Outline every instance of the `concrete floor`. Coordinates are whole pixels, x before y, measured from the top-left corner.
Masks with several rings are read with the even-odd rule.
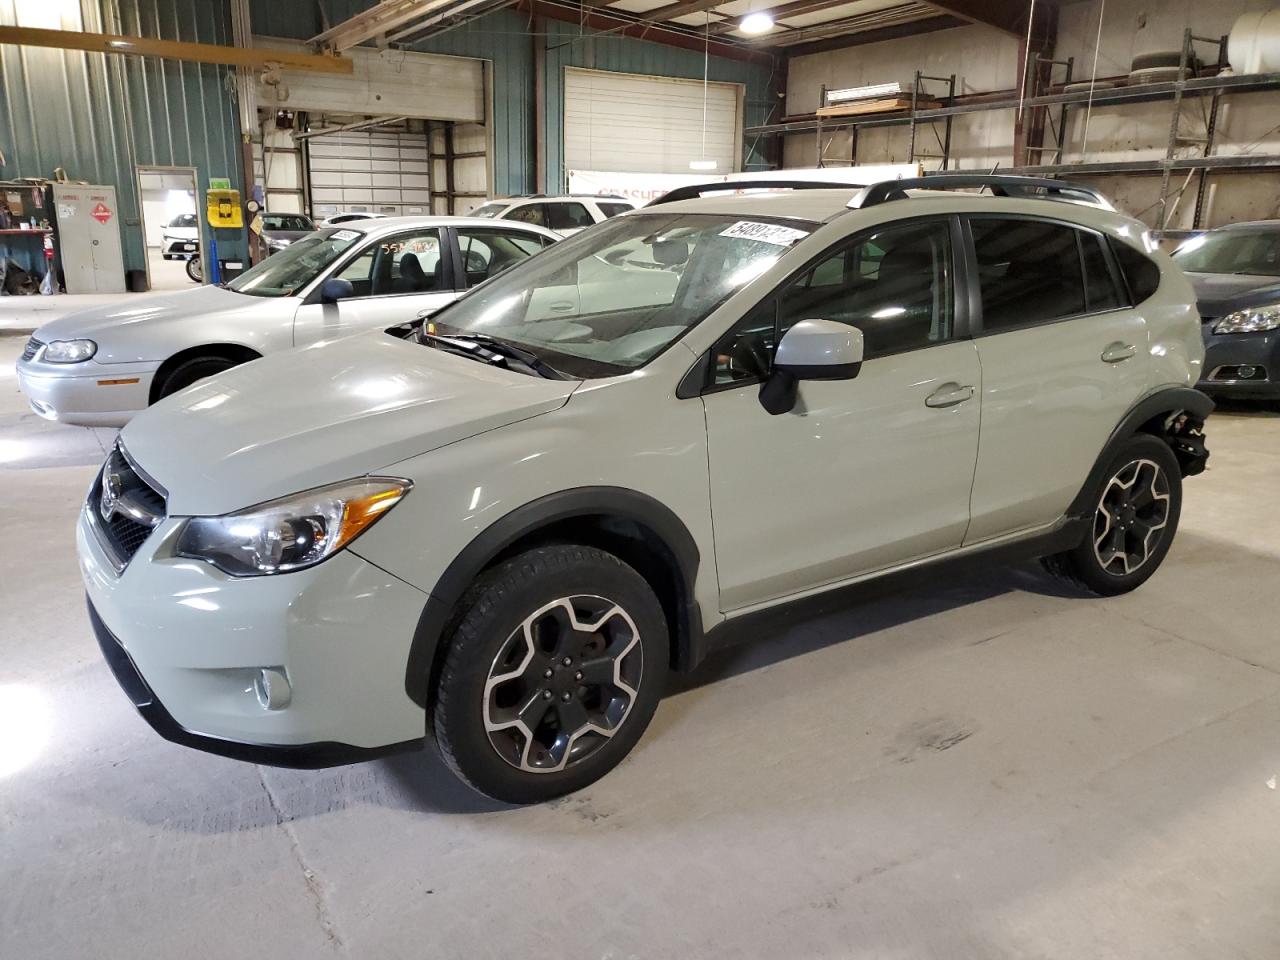
[[[154,291],[165,291],[184,290],[193,288],[198,285],[187,276],[185,261],[164,259],[160,247],[147,247],[150,289]]]
[[[634,756],[598,785],[557,803],[526,809],[497,808],[454,784],[431,753],[315,773],[260,768],[188,751],[159,740],[134,713],[102,663],[86,622],[73,552],[72,519],[110,435],[50,426],[25,413],[10,370],[20,340],[0,340],[0,528],[8,532],[0,579],[0,958],[315,957],[829,958],[1266,958],[1280,957],[1280,591],[1280,520],[1272,506],[1280,464],[1280,417],[1259,407],[1234,407],[1211,421],[1212,469],[1189,483],[1181,533],[1164,568],[1138,593],[1106,602],[1066,595],[1031,568],[949,568],[806,622],[712,661],[665,702]]]

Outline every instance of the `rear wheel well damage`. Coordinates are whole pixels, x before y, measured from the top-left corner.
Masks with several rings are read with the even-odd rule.
[[[155,403],[160,397],[165,382],[173,371],[186,362],[197,359],[210,358],[227,359],[238,365],[259,358],[263,355],[251,348],[240,344],[226,343],[210,343],[196,346],[178,352],[166,359],[157,370],[152,379],[148,402]]]
[[[703,657],[703,634],[701,618],[693,593],[699,558],[694,540],[680,521],[665,507],[640,494],[626,495],[617,504],[584,502],[601,498],[588,497],[578,509],[556,506],[557,494],[510,514],[527,514],[513,523],[499,521],[460,554],[431,593],[413,639],[406,676],[406,693],[419,704],[428,708],[444,660],[448,636],[461,613],[460,600],[472,582],[489,569],[528,550],[549,545],[578,544],[604,550],[635,569],[655,593],[666,618],[671,645],[670,668],[688,672]],[[574,490],[565,492],[573,500]]]
[[[1092,516],[1096,504],[1091,502],[1093,492],[1102,481],[1102,473],[1121,445],[1137,434],[1146,433],[1157,437],[1168,443],[1177,461],[1183,477],[1194,476],[1204,471],[1209,454],[1203,433],[1205,421],[1213,409],[1213,401],[1206,395],[1188,387],[1168,387],[1155,392],[1136,404],[1120,422],[1101,451],[1083,486],[1067,511],[1067,517]]]

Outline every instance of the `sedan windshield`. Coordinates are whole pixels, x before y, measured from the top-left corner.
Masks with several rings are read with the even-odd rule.
[[[643,365],[711,313],[719,305],[774,264],[792,244],[807,235],[816,225],[802,221],[747,220],[723,215],[656,213],[628,216],[606,221],[521,263],[432,317],[428,332],[452,336],[485,336],[521,346],[570,376],[589,378],[619,374]]]
[[[309,284],[324,270],[364,236],[361,232],[349,229],[322,230],[305,237],[259,263],[227,284],[227,288],[240,293],[264,297],[283,297],[293,295]]]
[[[1280,230],[1261,230],[1230,229],[1210,232],[1186,241],[1174,254],[1174,259],[1185,272],[1268,276],[1280,276]]]

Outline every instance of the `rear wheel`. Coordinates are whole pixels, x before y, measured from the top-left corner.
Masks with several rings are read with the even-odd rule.
[[[168,373],[159,389],[158,398],[166,397],[200,380],[236,366],[238,362],[225,357],[208,356],[192,358],[181,363]]]
[[[192,257],[187,260],[185,269],[188,276],[192,281],[198,283],[202,282],[202,265],[199,257]]]
[[[483,574],[462,600],[436,690],[434,724],[436,740],[447,763],[466,782],[482,794],[511,803],[538,802],[580,789],[607,773],[625,757],[643,733],[661,696],[667,672],[668,638],[664,613],[648,583],[633,569],[607,552],[586,546],[560,545],[533,549],[500,564]]]
[[[1044,566],[1053,574],[1095,594],[1107,596],[1127,592],[1142,584],[1156,571],[1171,546],[1179,519],[1182,495],[1181,472],[1176,458],[1166,442],[1146,434],[1132,437],[1110,461],[1092,500],[1094,509],[1088,534],[1075,549],[1043,559]]]

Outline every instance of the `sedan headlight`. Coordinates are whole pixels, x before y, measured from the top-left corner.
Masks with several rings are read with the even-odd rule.
[[[390,478],[364,478],[321,487],[256,506],[238,513],[212,517],[190,517],[184,524],[174,549],[178,556],[202,560],[235,577],[256,576],[299,570],[320,563],[351,542],[401,500],[412,486],[409,481]]]
[[[1213,332],[1218,334],[1235,333],[1249,333],[1269,331],[1280,327],[1280,303],[1249,308],[1229,314],[1221,319],[1213,328]]]
[[[94,341],[87,339],[77,339],[73,340],[55,340],[48,343],[44,349],[41,359],[48,362],[57,363],[77,363],[85,361],[93,357],[97,349],[97,345]]]
[[[282,250],[290,246],[292,241],[286,238],[268,238],[266,242],[269,248],[275,250]]]

